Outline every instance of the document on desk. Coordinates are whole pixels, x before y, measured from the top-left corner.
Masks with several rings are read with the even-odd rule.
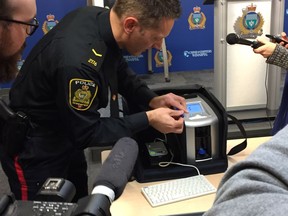
[[[197,175],[195,176],[168,181],[166,182],[152,185],[141,188],[142,193],[152,207],[163,205],[193,198],[209,194],[216,192],[216,188],[211,184],[205,176],[201,175]]]

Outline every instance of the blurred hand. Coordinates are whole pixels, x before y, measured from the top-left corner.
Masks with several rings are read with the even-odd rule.
[[[166,134],[169,133],[182,133],[183,131],[184,123],[184,119],[180,116],[184,114],[184,110],[175,110],[168,108],[159,108],[146,112],[150,126],[151,126],[162,133]]]
[[[265,44],[256,49],[253,49],[254,53],[260,54],[265,58],[269,58],[267,57],[271,56],[274,51],[276,47],[276,44],[268,41],[261,37],[257,38],[257,40],[263,44]]]
[[[282,32],[281,34],[281,38],[286,41],[288,42],[288,37],[287,36],[285,32]],[[284,46],[284,42],[281,42],[280,45]],[[288,48],[288,43],[285,45],[285,48]]]
[[[150,101],[149,105],[152,109],[156,109],[161,107],[165,107],[169,108],[173,107],[179,110],[182,110],[187,113],[188,112],[186,109],[186,103],[185,98],[182,97],[174,94],[172,93],[168,93],[168,94],[160,96],[154,98]]]

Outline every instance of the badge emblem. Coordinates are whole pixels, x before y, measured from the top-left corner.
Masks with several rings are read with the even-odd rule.
[[[206,17],[204,13],[202,12],[201,11],[201,7],[197,6],[193,8],[193,13],[190,13],[189,17],[188,18],[189,28],[190,30],[199,29],[205,29]]]
[[[91,105],[93,101],[97,94],[98,88],[94,81],[90,80],[80,79],[72,79],[71,81],[70,79],[69,90],[69,100],[70,106],[77,110],[84,111],[90,108]]]
[[[262,28],[264,23],[264,21],[263,17],[260,12],[256,13],[256,8],[257,6],[252,3],[251,4],[246,7],[247,8],[242,9],[242,16],[237,18],[236,23],[235,21],[234,28],[235,32],[243,38],[249,38],[254,39],[258,36],[260,36],[264,33]]]
[[[42,31],[43,29],[44,34],[48,33],[51,29],[55,27],[59,21],[55,20],[55,16],[51,14],[47,15],[46,18],[48,20],[44,21],[44,22],[42,26]]]
[[[161,50],[159,51],[157,51],[154,57],[155,63],[156,61],[156,67],[163,67],[164,65],[163,51]],[[168,49],[167,52],[167,56],[168,66],[171,66],[172,56],[171,52]]]

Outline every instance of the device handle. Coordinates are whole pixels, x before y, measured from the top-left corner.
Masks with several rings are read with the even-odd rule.
[[[243,126],[239,120],[235,117],[227,113],[227,116],[231,119],[232,119],[235,124],[237,125],[241,132],[243,136],[244,139],[245,137],[245,140],[239,144],[235,146],[231,149],[227,155],[229,156],[234,155],[240,152],[246,148],[247,146],[247,135],[245,130]]]

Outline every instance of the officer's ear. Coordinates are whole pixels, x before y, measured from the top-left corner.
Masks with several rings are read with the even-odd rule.
[[[134,17],[126,17],[124,20],[124,31],[128,34],[132,33],[135,29],[135,28],[139,27],[139,21]]]

